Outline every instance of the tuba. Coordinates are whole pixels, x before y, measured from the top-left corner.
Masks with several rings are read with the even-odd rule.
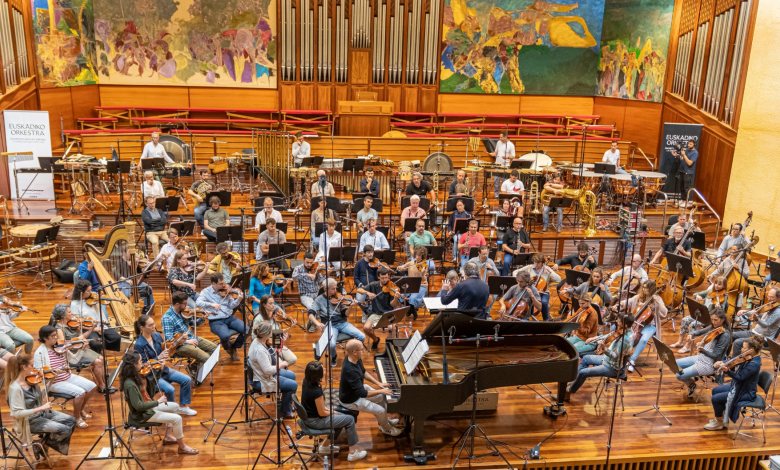
[[[539,185],[538,181],[535,180],[531,182],[529,192],[529,204],[532,208],[531,214],[536,215],[541,214],[540,206],[540,202]]]
[[[577,200],[578,204],[578,209],[581,217],[587,224],[585,232],[586,236],[593,236],[596,232],[595,228],[596,214],[596,195],[591,191],[585,188],[575,189],[563,188],[558,196],[565,198]],[[546,196],[545,191],[542,191],[542,199]]]

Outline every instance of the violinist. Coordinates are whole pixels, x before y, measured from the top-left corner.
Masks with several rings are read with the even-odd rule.
[[[203,269],[198,270],[197,264],[189,260],[187,254],[183,252],[177,252],[174,257],[173,264],[168,274],[168,280],[170,288],[172,294],[181,293],[187,296],[188,308],[195,308],[198,295],[196,291],[198,282],[205,276],[207,270]]]
[[[362,342],[365,340],[365,335],[357,328],[348,322],[346,313],[347,313],[349,301],[348,297],[338,293],[336,280],[332,278],[326,278],[322,284],[323,294],[321,294],[315,299],[311,309],[308,309],[309,319],[317,328],[321,332],[326,328],[326,324],[329,323],[331,328],[335,331],[331,338],[329,349],[331,363],[332,367],[337,365],[336,344],[336,340],[339,334],[342,334],[354,338]]]
[[[55,372],[55,376],[48,385],[48,391],[64,395],[72,398],[74,410],[74,415],[77,419],[76,424],[79,428],[85,428],[89,426],[85,420],[93,417],[85,409],[88,402],[93,395],[96,387],[95,383],[83,377],[71,373],[66,355],[55,350],[59,337],[56,329],[48,324],[39,329],[39,339],[40,345],[34,354],[34,365],[36,369],[49,368]]]
[[[683,239],[685,232],[682,226],[679,226],[674,229],[673,235],[665,240],[661,249],[657,251],[650,263],[652,265],[657,265],[662,259],[665,256],[664,253],[668,252],[691,258],[691,237],[686,237],[684,241]]]
[[[282,293],[290,280],[285,280],[282,275],[276,275],[271,272],[270,266],[265,263],[257,263],[252,271],[252,276],[250,280],[249,293],[248,299],[252,301],[252,310],[256,315],[260,307],[259,302],[260,298],[267,295],[278,295]]]
[[[253,338],[256,338],[255,332],[257,327],[264,322],[270,323],[274,330],[279,330],[283,332],[282,337],[284,343],[288,342],[289,336],[288,328],[295,324],[295,320],[287,315],[283,308],[277,304],[272,296],[267,295],[260,298],[260,305],[259,314],[255,315],[252,326],[252,330]],[[294,365],[297,361],[297,356],[284,344],[281,349],[280,356],[289,366]]]
[[[43,380],[38,371],[34,368],[32,359],[30,355],[23,353],[10,359],[5,374],[6,392],[16,435],[24,442],[32,442],[31,434],[39,434],[42,439],[41,443],[46,448],[51,448],[64,455],[68,455],[70,442],[77,420],[72,416],[52,409],[51,403],[43,389],[37,382]]]
[[[374,334],[374,329],[377,323],[381,318],[383,314],[399,307],[402,300],[402,294],[396,285],[390,281],[390,272],[385,268],[378,269],[378,280],[362,287],[359,287],[356,292],[365,296],[370,302],[368,309],[368,316],[363,326],[363,330],[368,337],[372,339],[372,343],[371,350],[377,350],[381,339]]]
[[[329,262],[330,248],[341,247],[343,243],[341,234],[335,230],[336,226],[336,219],[328,219],[326,223],[326,233],[321,234],[319,241],[319,248],[315,260],[319,262]],[[339,270],[341,266],[341,262],[337,261],[329,263],[334,270]]]
[[[633,372],[636,361],[646,346],[650,338],[654,336],[660,324],[660,320],[667,317],[668,310],[660,296],[656,293],[657,287],[654,280],[649,280],[642,284],[639,293],[628,299],[627,304],[627,311],[631,313],[634,318],[634,350],[629,360],[628,372]]]
[[[178,230],[173,227],[168,227],[168,241],[159,250],[159,252],[155,258],[151,263],[152,265],[159,264],[160,266],[164,265],[166,270],[170,270],[173,264],[175,255],[178,250],[177,246],[180,241]]]
[[[366,221],[364,228],[367,229],[361,235],[358,248],[358,252],[362,252],[365,246],[371,244],[375,250],[389,250],[390,246],[385,235],[380,231],[377,230],[377,219],[375,218]]]
[[[174,382],[180,386],[180,405],[178,409],[173,411],[182,415],[193,416],[198,413],[189,406],[191,402],[192,381],[190,377],[169,367],[165,363],[170,357],[171,352],[166,349],[162,335],[156,331],[154,318],[147,315],[141,315],[134,324],[134,330],[136,337],[135,350],[141,357],[144,363],[155,360],[162,363],[162,368],[156,382],[159,388],[165,395],[169,402],[173,402],[175,397]]]
[[[537,290],[539,294],[541,302],[541,311],[544,321],[550,320],[549,309],[549,297],[550,299],[549,287],[552,283],[557,284],[561,282],[561,276],[550,267],[546,265],[546,260],[544,255],[540,253],[535,253],[532,257],[532,264],[525,266],[519,270],[522,272],[526,272],[530,275],[533,285]]]
[[[103,306],[97,306],[101,311],[101,315],[98,315],[97,310],[88,304],[87,299],[95,299],[99,296],[92,291],[92,287],[88,281],[80,279],[75,283],[72,294],[72,298],[70,308],[74,315],[81,320],[86,319],[92,320],[95,325],[94,330],[87,336],[90,341],[90,348],[96,352],[101,353],[104,347],[111,351],[119,351],[121,344],[121,336],[111,325],[109,320],[104,310]],[[102,331],[100,326],[101,316],[104,327]]]
[[[370,194],[363,197],[363,206],[356,214],[356,218],[358,226],[358,230],[362,233],[367,227],[368,222],[371,220],[377,220],[379,217],[377,211],[372,207],[374,198]]]
[[[623,359],[630,354],[632,347],[632,328],[634,320],[631,315],[617,316],[615,331],[592,340],[598,345],[594,354],[588,354],[581,358],[576,379],[567,386],[567,396],[578,391],[588,377],[606,377],[617,378],[625,363]]]
[[[31,335],[17,326],[13,320],[25,312],[30,312],[28,308],[19,303],[11,301],[7,296],[0,295],[0,304],[7,306],[13,307],[12,309],[4,308],[0,308],[0,347],[11,352],[15,351],[17,343],[24,345],[24,350],[28,355],[32,350],[34,340]]]
[[[718,276],[713,279],[713,283],[705,290],[694,294],[697,300],[701,301],[709,310],[718,309],[724,312],[727,312],[727,297],[725,293],[725,277]],[[670,345],[671,348],[681,348],[678,353],[685,354],[689,352],[693,349],[694,336],[693,333],[704,328],[703,324],[690,315],[681,320],[680,325],[678,341]],[[737,326],[732,324],[731,329]]]
[[[538,290],[532,285],[530,273],[518,271],[515,276],[516,284],[509,289],[499,301],[500,308],[499,313],[500,317],[516,318],[525,319],[531,316],[532,309],[541,310],[542,306]]]
[[[766,290],[766,300],[763,307],[755,310],[741,310],[737,313],[737,317],[745,316],[751,321],[756,321],[755,326],[750,330],[738,330],[733,332],[733,336],[734,342],[732,348],[733,353],[736,354],[742,349],[742,344],[747,337],[758,336],[765,339],[775,339],[780,329],[780,295],[780,288],[772,286]]]
[[[336,214],[334,210],[327,207],[327,201],[323,198],[318,201],[319,206],[317,208],[312,210],[311,217],[311,226],[310,226],[312,242],[312,250],[319,246],[321,236],[316,234],[316,224],[321,223],[325,223],[327,220],[336,218]]]
[[[459,263],[459,257],[458,255],[461,250],[460,244],[462,243],[461,239],[462,233],[456,232],[456,221],[460,219],[465,219],[467,220],[472,219],[472,215],[466,211],[463,199],[457,199],[455,206],[455,210],[450,215],[448,219],[448,231],[451,237],[452,235],[453,249],[453,261]],[[484,242],[484,237],[481,238]],[[476,221],[478,227],[478,222]]]
[[[318,294],[320,284],[324,281],[325,277],[322,263],[318,264],[314,262],[314,254],[311,252],[306,252],[304,256],[303,264],[299,265],[293,270],[292,277],[297,283],[301,304],[308,310],[312,309],[314,301]]]
[[[277,222],[273,219],[269,219],[266,223],[266,228],[263,232],[259,233],[255,249],[255,258],[258,262],[268,258],[271,243],[272,244],[279,245],[287,242],[285,233],[277,229]],[[286,259],[279,259],[273,262],[280,270],[288,270],[288,265]]]
[[[715,372],[714,363],[724,358],[731,340],[730,330],[725,312],[717,307],[711,310],[710,316],[711,324],[705,328],[692,332],[693,337],[700,338],[695,347],[697,354],[676,360],[680,370],[675,377],[686,384],[688,388],[688,398],[694,398],[696,387],[695,377],[711,375]]]
[[[460,236],[457,246],[460,253],[460,264],[463,265],[468,261],[471,248],[486,246],[488,245],[483,235],[478,231],[479,227],[479,223],[475,218],[469,221],[468,231]]]
[[[489,297],[489,288],[486,282],[479,279],[479,270],[476,264],[467,262],[463,268],[466,279],[453,286],[450,283],[442,284],[442,291],[447,291],[441,295],[441,302],[446,305],[458,299],[458,311],[467,315],[473,316],[478,319],[489,319],[489,313],[486,308]]]
[[[567,339],[575,348],[580,356],[589,354],[595,350],[597,345],[595,340],[598,327],[598,312],[591,304],[592,299],[590,293],[584,293],[579,302],[579,308],[568,321],[576,321],[579,325],[577,329]]]
[[[51,324],[57,331],[58,339],[56,344],[65,346],[67,360],[70,367],[80,369],[89,368],[101,394],[105,386],[104,381],[104,365],[102,356],[90,348],[88,338],[94,329],[94,325],[88,328],[83,327],[78,318],[74,317],[70,308],[63,304],[56,304],[52,311]]]
[[[229,245],[225,242],[221,242],[216,245],[216,254],[209,264],[207,270],[208,275],[219,273],[223,275],[226,283],[230,283],[233,278],[241,273],[241,256],[237,253],[229,250]]]
[[[188,339],[175,350],[174,357],[184,357],[192,359],[197,363],[193,369],[200,366],[207,361],[210,356],[217,347],[215,343],[195,335],[189,326],[188,321],[183,314],[189,307],[189,299],[184,292],[176,292],[172,294],[172,302],[170,307],[163,315],[161,321],[165,341],[172,341],[177,334],[186,334]]]
[[[713,366],[715,370],[723,372],[731,378],[731,382],[713,388],[711,401],[715,416],[703,428],[709,431],[728,430],[729,420],[736,422],[739,416],[739,410],[741,406],[755,401],[756,397],[761,365],[761,350],[764,344],[764,338],[760,336],[751,336],[744,344],[740,342],[741,350],[735,350],[735,356],[727,361],[718,361]]]
[[[259,393],[266,393],[277,392],[282,394],[279,412],[280,416],[289,419],[294,419],[294,406],[291,399],[297,390],[297,384],[295,374],[288,369],[289,365],[284,359],[278,359],[272,345],[273,325],[269,322],[261,321],[253,330],[253,340],[248,352],[247,362],[252,372],[251,387]]]
[[[378,262],[374,262],[374,247],[371,245],[364,245],[361,258],[355,265],[353,276],[353,281],[355,286],[359,288],[369,285],[369,284],[378,280],[378,273],[379,267]],[[356,297],[358,302],[363,302],[366,295],[358,293]],[[371,265],[373,261],[375,265]]]
[[[143,367],[141,355],[135,352],[128,351],[123,358],[122,369],[120,373],[120,382],[129,410],[127,423],[133,426],[143,426],[148,422],[164,424],[167,429],[162,444],[178,444],[178,454],[194,455],[199,451],[185,444],[181,415],[176,413],[180,408],[178,404],[169,401],[164,393],[155,399],[151,399],[147,381],[141,374]]]
[[[453,290],[460,281],[461,277],[457,271],[453,270],[449,270],[446,274],[442,284],[441,290],[437,293],[436,297],[440,298],[445,295],[450,291]]]
[[[229,354],[233,361],[238,361],[237,350],[243,346],[247,330],[246,325],[238,318],[233,313],[243,301],[243,293],[236,289],[231,290],[220,273],[215,273],[210,276],[211,285],[201,291],[196,304],[207,312],[211,332],[218,336],[223,347]],[[235,340],[231,343],[230,338],[236,334]]]
[[[717,252],[717,256],[723,256],[727,251],[729,249],[734,246],[744,246],[747,242],[747,241],[742,233],[743,227],[742,223],[734,223],[730,228],[729,234],[723,238],[722,242],[719,247]]]

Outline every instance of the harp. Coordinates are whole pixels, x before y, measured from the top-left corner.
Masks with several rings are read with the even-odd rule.
[[[126,222],[116,226],[107,234],[102,249],[86,242],[84,249],[87,257],[92,263],[99,282],[103,285],[111,285],[103,290],[102,296],[113,299],[121,299],[117,301],[109,301],[106,306],[108,314],[113,315],[116,326],[123,332],[133,333],[133,323],[137,317],[135,302],[128,298],[115,283],[122,279],[133,279],[137,269],[135,240],[137,223],[133,222]],[[136,283],[133,281],[134,288]]]

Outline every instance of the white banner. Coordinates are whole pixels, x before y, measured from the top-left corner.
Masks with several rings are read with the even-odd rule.
[[[32,152],[33,156],[16,156],[2,157],[8,159],[9,180],[12,199],[17,199],[16,180],[19,185],[18,196],[22,199],[54,200],[53,176],[49,173],[19,173],[14,177],[14,168],[40,168],[37,157],[52,157],[52,152],[49,115],[47,111],[28,111],[6,110],[4,114],[6,150],[10,152]]]

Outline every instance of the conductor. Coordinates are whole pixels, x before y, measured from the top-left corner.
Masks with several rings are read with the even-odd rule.
[[[463,272],[466,277],[464,281],[458,283],[450,290],[448,283],[442,286],[442,291],[448,291],[441,295],[441,302],[445,305],[450,303],[456,299],[458,302],[458,311],[474,317],[478,319],[488,319],[486,306],[489,296],[489,288],[486,282],[480,279],[479,274],[479,269],[474,262],[468,261],[463,268]]]

